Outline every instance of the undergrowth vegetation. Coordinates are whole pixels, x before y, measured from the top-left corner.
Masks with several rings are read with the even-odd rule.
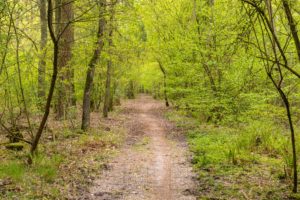
[[[33,158],[33,165],[29,166],[26,162],[26,151],[14,152],[16,151],[7,152],[7,150],[1,149],[1,160],[4,161],[0,163],[0,199],[51,199],[74,198],[80,197],[85,189],[94,179],[100,171],[101,167],[103,167],[109,158],[117,153],[117,149],[123,141],[125,135],[122,129],[115,128],[111,131],[97,130],[92,130],[87,133],[79,133],[74,130],[73,132],[67,130],[60,133],[60,138],[53,142],[47,142],[40,147],[39,154]]]
[[[188,116],[184,111],[171,111],[167,114],[167,118],[176,123],[178,129],[187,134],[187,138],[192,154],[192,162],[199,176],[199,196],[203,199],[219,198],[224,199],[295,199],[300,197],[290,194],[290,184],[292,180],[292,159],[290,149],[290,145],[287,128],[271,122],[267,120],[263,121],[252,121],[252,123],[230,126],[227,124],[217,125],[201,121],[193,117]],[[299,135],[296,140],[300,139]]]

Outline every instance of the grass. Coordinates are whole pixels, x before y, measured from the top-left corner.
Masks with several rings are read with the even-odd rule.
[[[56,178],[58,174],[60,164],[63,163],[64,160],[61,154],[55,154],[50,157],[50,158],[40,154],[38,156],[34,158],[33,162],[33,166],[31,167],[32,173],[33,173],[37,176],[38,176],[43,180],[49,183],[53,183]]]
[[[20,182],[22,182],[26,175],[26,180],[29,173],[30,174],[34,176],[39,176],[39,177],[47,182],[51,182],[55,179],[58,172],[58,168],[60,164],[62,161],[62,157],[59,155],[54,155],[50,158],[49,158],[42,154],[38,154],[40,155],[34,158],[34,162],[32,166],[27,165],[21,161],[16,159],[0,164],[0,179],[10,179],[14,181],[15,183]]]
[[[6,156],[1,155],[0,170],[0,199],[25,199],[64,199],[72,196],[81,195],[76,193],[86,189],[91,182],[91,180],[95,178],[109,158],[114,155],[118,148],[123,143],[125,136],[125,131],[117,127],[113,127],[110,132],[99,129],[95,129],[85,133],[78,133],[78,131],[67,131],[61,130],[62,134],[56,134],[60,136],[55,141],[51,140],[40,144],[38,156],[34,158],[32,166],[26,165],[26,151],[28,147],[23,151],[18,152],[1,150]],[[80,189],[74,191],[75,187]],[[4,181],[5,185],[1,186]]]
[[[256,121],[240,126],[233,127],[219,126],[199,122],[193,118],[187,117],[182,113],[175,111],[171,111],[166,115],[171,121],[175,122],[180,130],[187,134],[187,139],[190,149],[193,154],[192,162],[199,178],[199,193],[200,199],[279,199],[300,199],[296,196],[291,194],[291,163],[289,137],[288,131],[281,127],[273,123],[266,121],[262,122]]]
[[[19,162],[13,161],[11,161],[7,163],[1,163],[0,166],[0,179],[11,179],[15,181],[20,181],[24,177],[26,170],[26,166],[23,164]]]

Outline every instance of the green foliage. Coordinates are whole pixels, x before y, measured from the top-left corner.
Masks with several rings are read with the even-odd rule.
[[[237,147],[240,149],[245,149],[251,152],[257,152],[269,154],[272,156],[278,156],[284,147],[287,146],[288,142],[288,138],[284,130],[280,130],[280,129],[270,122],[253,121],[250,125],[243,129],[242,133],[240,134],[242,135],[237,141]]]
[[[189,141],[191,148],[195,155],[194,160],[196,166],[201,167],[208,165],[218,164],[222,163],[237,164],[254,163],[259,161],[257,158],[258,155],[266,155],[270,157],[277,158],[284,157],[289,154],[285,153],[286,149],[289,145],[287,134],[273,125],[265,122],[254,121],[251,125],[237,129],[231,129],[223,127],[218,128],[213,126],[207,126],[203,125],[189,133]],[[289,157],[286,159],[286,166],[291,167]]]
[[[39,155],[35,157],[33,161],[33,165],[31,169],[33,173],[45,180],[47,182],[53,182],[55,179],[58,173],[59,167],[63,160],[63,158],[60,154],[52,155],[50,158],[40,154]]]
[[[291,168],[282,156],[291,155],[290,153],[281,154],[290,146],[284,129],[279,129],[269,122],[254,121],[248,125],[243,127],[231,127],[211,125],[200,123],[192,117],[184,117],[181,112],[168,112],[167,117],[176,123],[178,127],[188,132],[188,142],[193,155],[192,161],[198,176],[200,185],[199,194],[203,199],[207,198],[244,199],[246,194],[248,198],[255,199],[280,199],[287,198],[289,195],[285,180],[288,182],[291,176]]]
[[[245,148],[249,148],[243,139],[246,136],[242,133],[238,133],[237,130],[231,129],[227,129],[223,127],[222,129],[208,126],[203,128],[194,130],[190,135],[189,140],[192,152],[194,153],[194,157],[193,161],[195,165],[200,168],[207,167],[212,167],[216,164],[222,164],[226,163],[236,165],[242,165],[246,163],[253,163],[257,162],[257,158],[250,150]]]
[[[15,183],[22,182],[26,182],[30,180],[31,179],[28,177],[29,173],[32,178],[36,176],[40,177],[43,180],[47,182],[53,182],[55,179],[57,175],[59,166],[63,160],[62,156],[57,154],[49,158],[44,155],[40,154],[38,156],[34,158],[32,166],[28,166],[24,163],[18,160],[13,160],[5,162],[6,163],[1,163],[0,168],[0,179],[12,179]]]
[[[18,161],[9,161],[11,162],[1,163],[0,168],[0,178],[2,179],[6,178],[10,178],[14,180],[14,181],[18,181],[22,180],[25,174],[27,166],[25,164],[21,163]]]

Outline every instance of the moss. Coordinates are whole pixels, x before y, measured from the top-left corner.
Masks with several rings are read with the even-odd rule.
[[[24,144],[22,143],[9,143],[11,144],[7,144],[6,143],[5,148],[11,150],[20,151],[24,149]]]

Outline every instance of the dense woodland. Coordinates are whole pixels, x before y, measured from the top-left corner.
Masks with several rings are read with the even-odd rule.
[[[234,190],[230,194],[216,193],[215,197],[230,199],[276,199],[297,198],[298,170],[300,148],[299,144],[300,96],[300,32],[300,2],[295,0],[37,0],[1,0],[0,5],[0,192],[0,198],[9,199],[28,192],[26,185],[33,185],[32,191],[46,180],[47,184],[52,184],[59,167],[63,163],[60,146],[64,145],[65,140],[74,134],[87,140],[94,140],[97,135],[93,121],[108,118],[116,112],[124,99],[134,99],[141,93],[146,93],[162,101],[173,110],[165,115],[185,131],[193,156],[192,163],[202,179],[207,178],[205,185],[215,191],[229,190],[233,187],[210,186],[212,180],[208,178],[211,173],[232,176],[247,168],[249,177],[261,170],[270,172],[272,179],[281,182],[275,186],[273,182],[263,183],[258,192],[254,190],[248,194],[249,186],[245,186],[242,196],[234,196]],[[40,199],[44,194],[39,191],[24,195],[24,199]],[[22,182],[23,186],[19,190],[6,185],[7,180],[17,183]],[[46,199],[60,199],[56,196],[64,192],[53,190]],[[19,181],[25,176],[39,177],[40,182],[35,178]],[[233,176],[234,184],[239,184],[240,176]],[[245,179],[250,184],[258,180]],[[111,136],[108,140],[113,140],[119,136]]]

